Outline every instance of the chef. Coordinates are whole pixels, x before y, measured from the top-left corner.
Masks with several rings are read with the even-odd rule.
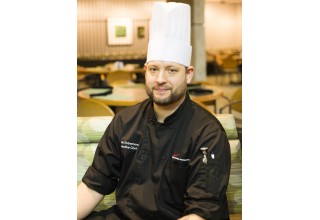
[[[101,139],[97,147],[92,165],[88,169],[78,187],[78,219],[96,220],[101,219],[120,220],[124,219],[139,220],[201,220],[205,219],[216,220],[229,219],[228,205],[226,195],[230,172],[230,148],[225,131],[216,117],[191,100],[187,91],[187,84],[191,82],[194,72],[194,67],[190,65],[192,49],[190,42],[190,6],[182,3],[175,3],[153,2],[147,59],[145,65],[145,88],[149,98],[136,105],[125,108],[116,114]],[[97,204],[107,195],[116,191],[116,205],[107,210],[92,212]]]

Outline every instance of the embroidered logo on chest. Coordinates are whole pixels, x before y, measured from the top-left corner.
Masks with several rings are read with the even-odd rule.
[[[180,153],[173,153],[172,155],[172,159],[178,160],[181,161],[190,161],[190,159],[180,158],[179,155],[180,157]]]

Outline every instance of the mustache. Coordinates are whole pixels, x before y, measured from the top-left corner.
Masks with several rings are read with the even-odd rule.
[[[155,90],[153,89],[159,90],[157,89],[162,89],[167,90],[172,88],[168,86],[163,86],[155,85],[157,86],[153,86],[152,89]]]

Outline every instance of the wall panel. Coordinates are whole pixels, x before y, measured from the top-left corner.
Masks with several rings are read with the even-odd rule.
[[[105,58],[122,57],[126,55],[130,60],[133,57],[143,57],[146,55],[148,39],[149,23],[151,12],[152,0],[78,0],[77,13],[78,20],[77,33],[78,57]],[[224,4],[212,2],[205,2],[205,20],[204,24],[205,30],[205,42],[207,50],[216,50],[226,48],[241,48],[242,42],[242,18],[242,4]],[[133,19],[133,45],[109,46],[107,40],[107,21],[108,17],[129,17]],[[137,38],[137,26],[145,26],[145,38]]]
[[[77,12],[78,20],[77,34],[78,46],[78,52],[77,50],[78,57],[117,57],[126,55],[130,58],[139,56],[141,57],[145,57],[147,49],[149,27],[149,23],[151,12],[152,1],[132,0],[78,0]],[[114,46],[108,45],[107,30],[108,17],[130,17],[133,21],[133,44],[129,45],[122,45]],[[137,28],[142,25],[145,29],[145,38],[138,38]]]
[[[205,38],[206,46],[207,50],[213,51],[222,49],[231,48],[241,49],[242,43],[242,25],[241,27],[242,19],[242,4],[228,4],[207,2],[205,9],[205,24],[204,22],[205,30]]]

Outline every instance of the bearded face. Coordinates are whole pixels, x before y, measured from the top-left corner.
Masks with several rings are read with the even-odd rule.
[[[186,67],[180,64],[172,62],[155,61],[151,61],[147,64],[146,77],[146,83],[145,87],[148,95],[153,101],[156,105],[165,106],[173,104],[184,98],[186,94],[187,87],[187,83],[189,79],[186,71]],[[192,76],[189,80],[191,81]]]
[[[172,86],[168,84],[160,84],[158,85],[150,86],[146,85],[146,90],[147,94],[153,101],[155,103],[161,106],[164,106],[172,104],[183,98],[186,94],[187,86],[183,84],[176,86]]]

